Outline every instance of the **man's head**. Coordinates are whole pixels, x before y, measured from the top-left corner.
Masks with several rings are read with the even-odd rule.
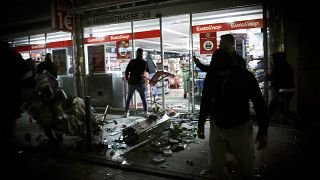
[[[46,53],[45,58],[45,60],[50,60],[51,61],[52,60],[51,53]]]
[[[280,63],[285,61],[286,57],[285,53],[283,52],[276,52],[271,55],[272,57],[273,63]]]
[[[138,58],[142,58],[143,56],[143,49],[142,48],[138,48],[136,52],[136,57]]]
[[[228,51],[229,52],[233,52],[234,50],[234,37],[230,34],[223,34],[225,35],[221,35],[220,38],[220,42],[219,47]]]

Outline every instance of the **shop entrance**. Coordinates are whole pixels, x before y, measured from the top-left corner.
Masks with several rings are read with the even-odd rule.
[[[199,70],[191,60],[192,55],[198,57],[202,63],[209,65],[211,60],[211,55],[218,47],[221,35],[229,33],[235,37],[235,51],[246,60],[248,70],[252,71],[258,80],[262,93],[264,90],[264,74],[265,66],[263,42],[263,34],[261,30],[263,26],[263,20],[262,7],[254,7],[224,10],[180,15],[116,24],[84,28],[86,62],[87,66],[87,72],[90,80],[95,79],[95,77],[100,76],[98,81],[91,86],[89,86],[89,95],[94,98],[93,105],[101,105],[105,103],[111,104],[117,102],[116,105],[123,108],[126,96],[126,84],[123,78],[126,66],[130,60],[135,57],[135,52],[137,48],[143,48],[145,52],[145,58],[150,58],[157,67],[157,69],[171,73],[175,77],[168,77],[164,78],[156,84],[156,103],[166,109],[173,109],[188,112],[192,112],[199,110],[199,106],[202,95],[203,81],[206,75],[206,73]],[[97,56],[97,51],[94,55],[89,52],[90,47],[100,45],[105,49],[100,52],[103,59],[100,64],[101,67],[99,72],[91,71],[90,66],[93,62],[92,57]],[[142,109],[142,104],[139,95],[135,94],[133,103],[130,108],[138,109]],[[108,82],[112,82],[112,84],[102,87],[101,79],[109,78]],[[148,85],[148,100],[152,100],[150,88]],[[102,93],[105,97],[99,97]],[[93,86],[98,84],[99,88]],[[109,96],[110,92],[113,96]]]
[[[150,57],[157,66],[158,70],[162,70],[175,76],[172,77],[168,76],[159,81],[156,85],[157,91],[157,95],[156,100],[159,105],[163,105],[165,109],[172,109],[182,111],[187,111],[191,109],[190,98],[190,85],[189,57],[190,52],[189,34],[190,16],[187,14],[183,15],[162,18],[162,44],[160,37],[148,38],[150,37],[144,35],[145,38],[134,40],[135,44],[135,47],[142,47],[147,53],[152,55]],[[160,29],[159,19],[155,19],[153,20],[147,20],[134,22],[134,31],[138,29],[143,32],[148,32]],[[141,26],[143,24],[146,26]]]

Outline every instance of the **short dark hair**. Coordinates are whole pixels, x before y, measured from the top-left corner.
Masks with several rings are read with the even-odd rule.
[[[271,55],[273,59],[274,63],[275,62],[285,61],[286,57],[286,54],[283,52],[276,52]]]
[[[138,53],[136,54],[142,54],[143,53],[143,49],[142,48],[138,48],[136,52]]]
[[[45,60],[51,60],[52,58],[52,54],[50,53],[46,53],[45,56]]]
[[[229,34],[225,34],[220,36],[221,39],[224,38],[229,40],[233,42],[234,42],[234,38],[233,35]]]

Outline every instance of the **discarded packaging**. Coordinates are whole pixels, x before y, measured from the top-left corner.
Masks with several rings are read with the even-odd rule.
[[[171,157],[172,155],[172,151],[170,150],[163,150],[163,157]]]

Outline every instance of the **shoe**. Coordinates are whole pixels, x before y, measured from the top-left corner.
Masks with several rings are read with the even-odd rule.
[[[125,112],[124,114],[124,118],[127,118],[129,116],[129,112]]]

